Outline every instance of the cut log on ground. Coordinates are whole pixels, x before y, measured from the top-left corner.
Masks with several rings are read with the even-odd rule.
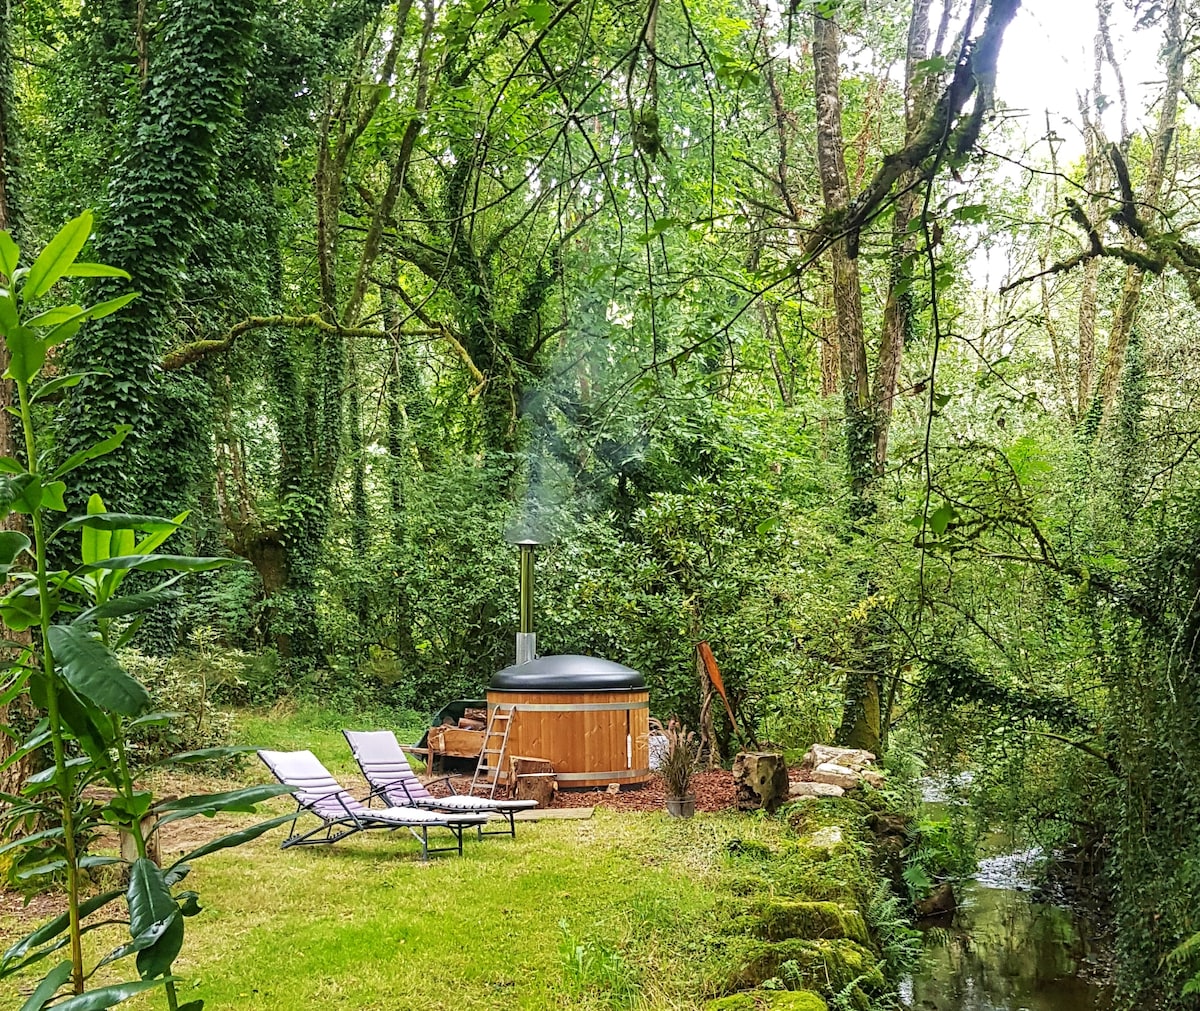
[[[547,808],[551,806],[557,787],[557,780],[554,773],[529,773],[517,775],[515,781],[514,796],[516,800],[536,800],[540,808]]]
[[[736,790],[737,809],[745,811],[762,809],[772,813],[788,800],[789,786],[786,763],[782,754],[771,752],[744,752],[737,755],[733,769],[733,777]]]

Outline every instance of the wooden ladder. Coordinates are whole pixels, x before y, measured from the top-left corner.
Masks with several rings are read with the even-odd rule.
[[[488,798],[493,798],[500,776],[511,730],[517,707],[515,704],[497,704],[490,712],[482,747],[477,765],[468,793],[475,796],[476,789],[486,789]],[[494,747],[493,742],[498,738],[500,742],[499,747]],[[495,755],[495,761],[490,760]]]

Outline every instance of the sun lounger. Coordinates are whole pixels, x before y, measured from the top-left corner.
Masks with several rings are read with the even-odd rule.
[[[343,730],[352,752],[371,788],[372,795],[387,804],[408,806],[424,810],[458,813],[498,814],[507,820],[507,828],[494,832],[486,832],[480,827],[480,834],[509,834],[515,838],[514,816],[517,811],[537,807],[535,800],[504,800],[455,794],[449,777],[442,777],[452,792],[450,796],[435,797],[413,772],[393,732],[388,730],[374,731],[357,731]]]
[[[281,848],[304,845],[331,844],[352,834],[370,829],[408,829],[421,844],[422,861],[431,853],[456,851],[461,855],[463,846],[462,837],[464,829],[479,827],[486,821],[486,816],[468,812],[449,815],[411,807],[395,806],[371,810],[342,788],[311,751],[286,752],[258,750],[259,757],[281,783],[297,788],[293,796],[299,805],[288,836]],[[430,848],[428,834],[430,828],[445,828],[455,836],[456,846]],[[296,826],[300,815],[306,812],[316,816],[322,824],[306,832],[297,833]]]

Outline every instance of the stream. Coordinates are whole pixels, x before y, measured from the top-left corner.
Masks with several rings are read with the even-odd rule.
[[[1081,911],[1041,899],[1032,887],[1033,870],[1042,856],[1040,850],[1005,851],[1005,836],[988,839],[991,855],[981,859],[974,878],[956,884],[957,910],[943,918],[919,923],[925,938],[925,960],[917,973],[901,985],[901,998],[913,1011],[1112,1011],[1113,993],[1107,982],[1104,961],[1106,952],[1097,924]]]

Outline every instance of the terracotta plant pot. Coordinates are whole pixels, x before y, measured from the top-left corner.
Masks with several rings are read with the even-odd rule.
[[[667,797],[665,802],[667,812],[670,816],[685,818],[694,816],[695,811],[695,799],[694,795],[690,795],[683,797]]]

